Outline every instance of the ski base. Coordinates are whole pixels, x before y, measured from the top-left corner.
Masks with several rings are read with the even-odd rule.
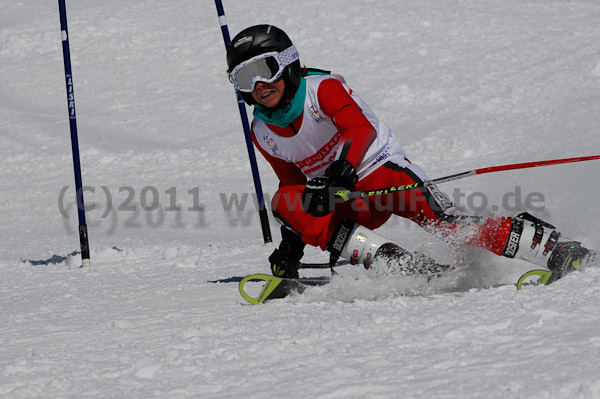
[[[564,273],[543,269],[536,269],[525,273],[520,277],[517,283],[517,290],[520,290],[523,286],[527,280],[533,279],[530,284],[537,285],[548,285],[561,278]]]
[[[302,293],[307,287],[327,285],[332,279],[326,277],[318,278],[300,278],[296,279],[290,278],[282,278],[270,275],[262,274],[254,274],[245,277],[240,281],[239,290],[242,297],[248,302],[255,305],[274,299],[284,298],[293,292]],[[250,296],[245,290],[245,284],[251,281],[254,282],[265,282],[257,297]]]

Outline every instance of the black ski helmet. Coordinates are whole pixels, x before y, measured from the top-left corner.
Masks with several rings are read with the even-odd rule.
[[[227,50],[227,56],[228,72],[230,72],[240,63],[253,57],[263,53],[275,51],[280,52],[288,48],[293,45],[292,41],[284,31],[272,25],[263,24],[249,27],[243,30],[233,38]],[[280,105],[284,106],[287,102],[296,92],[300,84],[300,80],[302,75],[302,71],[299,59],[285,67],[283,75],[285,86],[284,94]],[[252,97],[251,93],[240,92],[240,94],[247,104],[252,105],[256,103]]]

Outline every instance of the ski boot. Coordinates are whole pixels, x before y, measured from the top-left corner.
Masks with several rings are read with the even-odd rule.
[[[298,270],[299,270],[301,263],[300,261],[303,255],[303,251],[306,244],[302,242],[299,235],[283,227],[281,228],[282,236],[282,241],[277,249],[270,255],[269,260],[272,274],[277,277],[288,278],[299,278]]]
[[[595,253],[582,246],[580,242],[569,240],[561,240],[561,235],[555,227],[527,213],[523,213],[513,218],[510,234],[502,255],[506,257],[522,259],[547,268],[554,272],[558,272],[562,275],[582,267],[589,262]]]
[[[418,253],[412,253],[404,249],[397,243],[349,220],[344,220],[334,234],[327,248],[331,253],[333,258],[340,257],[347,259],[352,265],[361,264],[368,270],[379,273],[405,276],[410,275],[422,275],[427,277],[428,281],[453,269],[453,266],[439,264],[425,255]]]
[[[549,260],[547,266],[550,270],[560,272],[562,275],[578,269],[590,263],[595,254],[594,251],[589,250],[581,245],[581,243],[576,241],[570,241],[566,242],[558,242]]]

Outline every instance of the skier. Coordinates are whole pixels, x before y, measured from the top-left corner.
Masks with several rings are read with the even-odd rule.
[[[410,219],[429,231],[440,231],[446,237],[458,237],[468,244],[473,244],[505,257],[525,259],[537,265],[558,271],[568,271],[579,268],[592,254],[578,242],[563,239],[555,227],[527,213],[512,217],[486,216],[458,208],[433,185],[417,190],[401,191],[385,195],[355,199],[345,202],[336,199],[333,189],[370,190],[382,187],[401,186],[430,180],[423,170],[409,160],[390,129],[378,118],[357,93],[352,90],[341,75],[325,71],[301,67],[297,50],[286,33],[273,25],[255,25],[244,30],[234,37],[227,51],[228,74],[231,81],[246,103],[253,106],[252,136],[254,144],[270,164],[281,182],[272,202],[274,216],[281,224],[282,241],[268,259],[274,276],[296,278],[306,243],[330,252],[332,264],[341,257],[369,268],[376,258],[397,259],[405,272],[426,274],[430,277],[446,268],[422,256],[408,253],[397,244],[373,231],[384,224],[393,214]]]

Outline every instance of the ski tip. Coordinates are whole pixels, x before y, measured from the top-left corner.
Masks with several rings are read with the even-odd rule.
[[[263,274],[255,274],[244,277],[239,284],[239,291],[242,297],[248,302],[252,304],[257,305],[272,299],[276,299],[283,298],[289,295],[293,292],[302,293],[308,287],[320,286],[325,285],[331,282],[331,278],[322,277],[312,278],[284,278]],[[251,295],[259,289],[256,285],[250,289],[251,293],[248,293],[246,289],[246,283],[251,282],[257,282],[257,285],[263,284],[256,296]]]
[[[244,277],[240,282],[239,285],[239,291],[241,295],[245,300],[251,304],[256,305],[263,303],[275,289],[283,280],[281,278],[269,275],[263,274],[255,274]],[[249,295],[245,290],[245,284],[251,281],[264,281],[264,284],[260,291],[256,297]]]
[[[516,285],[517,290],[521,290],[524,285],[544,285],[548,284],[553,276],[553,272],[549,270],[541,269],[535,269],[537,270],[532,270],[525,273],[520,277]]]

